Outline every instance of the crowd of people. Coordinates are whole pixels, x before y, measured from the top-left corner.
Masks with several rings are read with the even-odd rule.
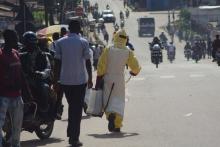
[[[68,118],[67,137],[69,137],[69,143],[74,147],[83,146],[79,139],[82,114],[86,89],[93,87],[92,72],[93,74],[92,62],[97,74],[95,89],[99,89],[103,88],[104,94],[104,100],[108,97],[111,85],[114,84],[111,99],[105,113],[109,122],[108,128],[110,132],[120,132],[124,113],[124,101],[125,97],[124,80],[124,69],[120,67],[126,66],[130,67],[130,74],[136,76],[140,71],[140,66],[134,54],[132,44],[128,44],[132,49],[127,49],[128,41],[128,36],[124,30],[120,30],[115,33],[113,40],[113,45],[105,49],[98,44],[92,45],[82,36],[81,27],[79,21],[74,20],[69,23],[69,32],[63,27],[60,32],[55,32],[52,36],[53,42],[49,45],[46,37],[39,37],[33,32],[29,31],[25,33],[22,38],[18,38],[15,30],[4,30],[3,37],[5,42],[0,50],[0,138],[0,147],[2,147],[3,139],[2,131],[8,111],[13,121],[12,122],[10,145],[13,147],[20,147],[20,135],[22,128],[22,123],[24,115],[23,111],[24,103],[28,102],[29,98],[33,98],[36,102],[39,108],[37,112],[37,117],[42,118],[46,121],[52,117],[52,119],[61,119],[63,108],[62,100],[64,93],[68,103]],[[55,104],[55,111],[53,116],[49,116],[48,110],[50,106],[51,97],[50,96],[52,90],[56,94]],[[22,46],[18,45],[18,40],[21,40]],[[104,87],[99,83],[104,80]]]

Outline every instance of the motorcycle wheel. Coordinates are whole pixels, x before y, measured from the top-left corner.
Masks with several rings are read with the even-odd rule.
[[[42,124],[37,127],[35,131],[36,135],[42,140],[44,139],[48,139],[51,135],[53,131],[54,125],[54,121],[50,122],[47,123],[43,124]]]

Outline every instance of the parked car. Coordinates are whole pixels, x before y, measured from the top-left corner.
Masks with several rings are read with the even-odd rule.
[[[104,22],[113,22],[114,23],[116,19],[113,11],[108,9],[109,10],[103,10],[102,13],[102,17],[104,20]]]

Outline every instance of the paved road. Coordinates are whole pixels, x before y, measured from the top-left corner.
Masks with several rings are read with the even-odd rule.
[[[126,86],[126,106],[123,131],[123,134],[109,134],[107,130],[107,121],[103,118],[90,118],[86,116],[83,117],[82,126],[81,139],[85,147],[147,147],[218,147],[220,143],[219,139],[220,133],[219,117],[220,111],[220,101],[218,92],[220,79],[220,68],[209,60],[202,60],[197,64],[192,61],[187,62],[183,55],[183,43],[179,43],[177,39],[174,40],[177,47],[177,51],[176,60],[171,65],[164,56],[164,63],[160,64],[158,70],[150,62],[148,43],[153,38],[139,38],[137,31],[137,23],[136,19],[141,16],[150,15],[155,17],[157,27],[156,36],[162,31],[161,27],[167,23],[167,15],[163,12],[158,13],[136,12],[132,12],[129,19],[126,22],[126,29],[135,48],[135,53],[140,61],[142,68],[140,75],[132,79]],[[51,139],[43,141],[39,141],[37,137],[33,134],[22,132],[22,147],[29,147],[43,146],[52,147],[64,147],[68,146],[66,135],[67,115],[67,106],[65,106],[65,113],[62,121],[56,121],[54,132]],[[100,8],[104,9],[107,3],[108,3],[118,17],[120,11],[123,9],[122,0],[91,0],[92,4],[98,1]],[[108,24],[107,27],[110,34],[113,32],[112,24]]]

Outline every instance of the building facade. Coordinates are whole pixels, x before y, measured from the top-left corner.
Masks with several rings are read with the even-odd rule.
[[[132,4],[134,7],[138,9],[138,8],[143,9],[150,11],[163,10],[168,10],[176,8],[180,6],[181,4],[181,0],[129,0],[128,3]]]

